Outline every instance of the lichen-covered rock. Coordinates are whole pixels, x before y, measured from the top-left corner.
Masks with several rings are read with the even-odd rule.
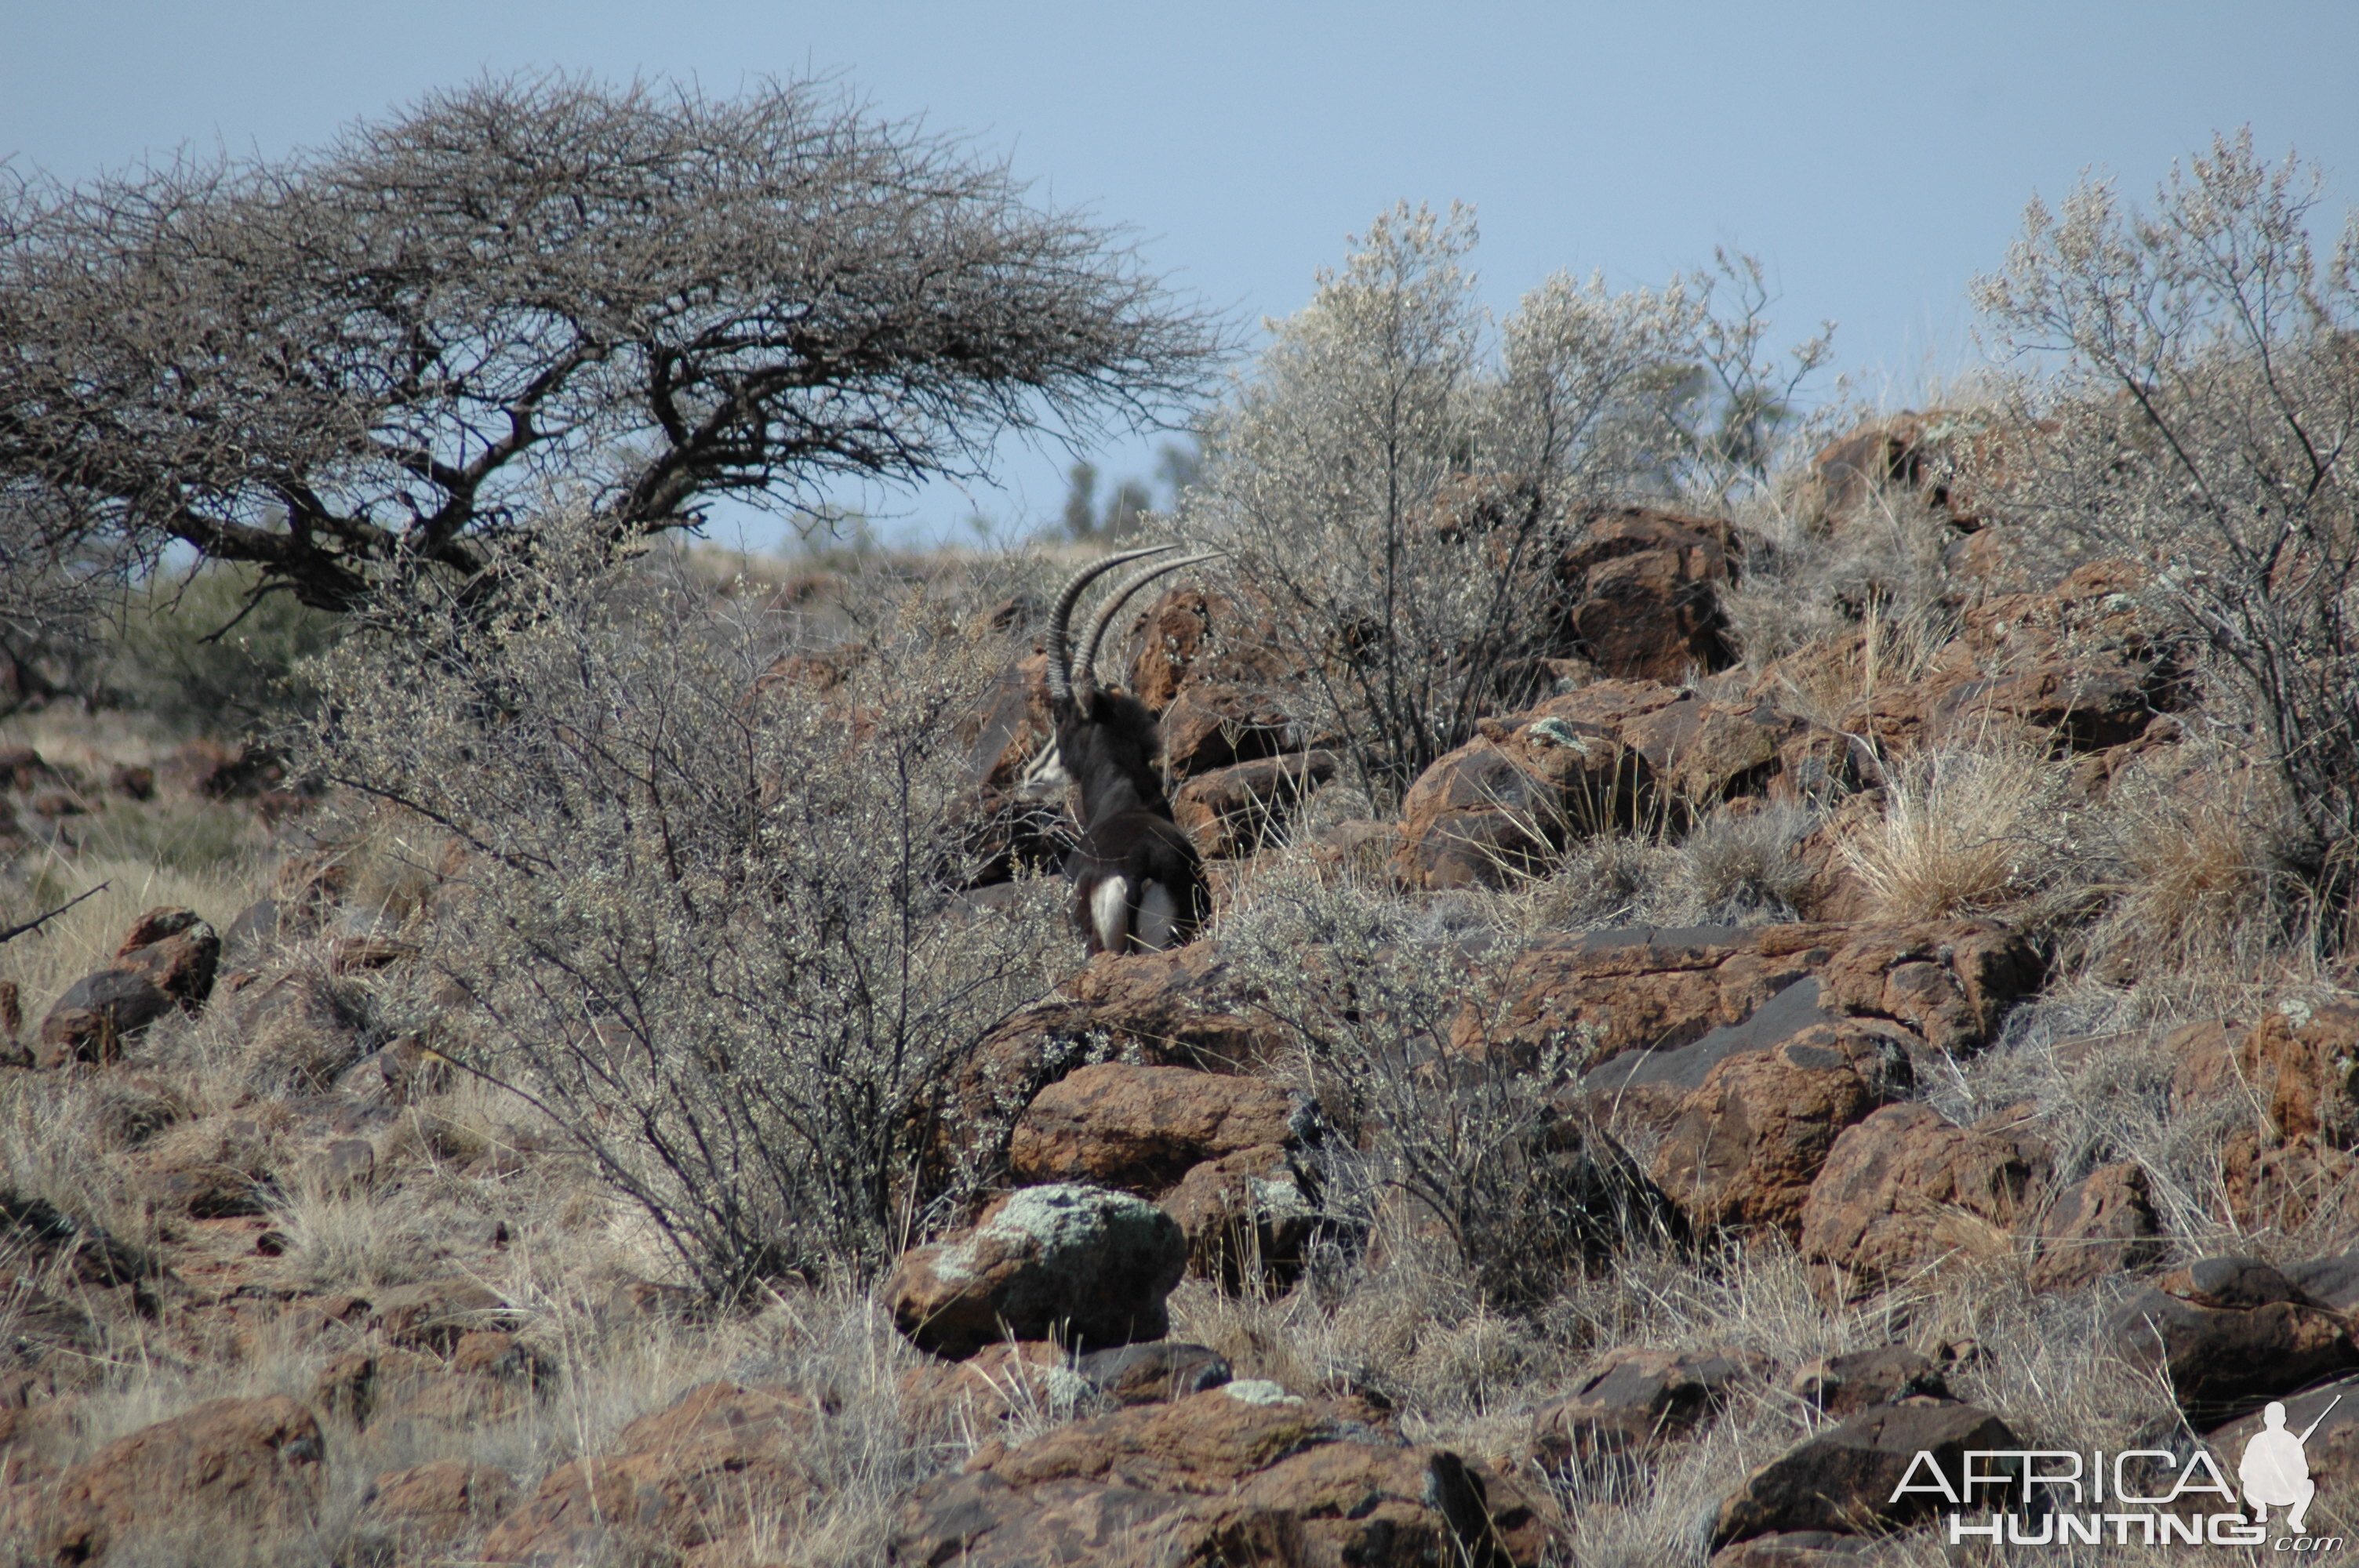
[[[1234,1292],[1259,1286],[1281,1291],[1299,1278],[1308,1247],[1329,1223],[1320,1206],[1316,1184],[1286,1147],[1273,1141],[1195,1165],[1159,1202],[1187,1237],[1190,1273]]]
[[[1164,1302],[1187,1265],[1186,1241],[1178,1226],[1159,1207],[1130,1195],[1068,1183],[1020,1189],[1007,1197],[968,1235],[957,1240],[919,1247],[903,1255],[883,1289],[898,1329],[921,1347],[955,1360],[1001,1339],[1050,1339],[1095,1347],[1162,1338],[1169,1326]]]

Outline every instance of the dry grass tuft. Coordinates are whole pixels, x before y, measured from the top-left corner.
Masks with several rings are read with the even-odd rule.
[[[1879,918],[1909,921],[2004,913],[2029,925],[2040,925],[2064,913],[2082,893],[2082,845],[2075,839],[2088,826],[2072,806],[2070,766],[2025,747],[2001,744],[1934,750],[1886,765],[1886,810],[1879,826],[1844,839],[1841,852],[1868,888]]]

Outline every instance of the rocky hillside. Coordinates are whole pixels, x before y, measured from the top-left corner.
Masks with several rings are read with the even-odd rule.
[[[2054,556],[1984,521],[1940,457],[1972,422],[1917,416],[1868,427],[1821,453],[1785,528],[1637,509],[1589,514],[1546,571],[1550,640],[1515,651],[1547,676],[1529,708],[1490,715],[1382,814],[1235,581],[1173,588],[1128,623],[1127,687],[1160,714],[1174,811],[1212,867],[1216,911],[1205,938],[1174,953],[1056,958],[1057,983],[997,1021],[941,1082],[900,1195],[904,1249],[874,1278],[778,1268],[734,1301],[698,1291],[592,1141],[472,1051],[484,999],[437,959],[432,933],[473,896],[472,850],[433,825],[353,799],[299,795],[261,752],[158,745],[51,710],[0,733],[0,814],[27,915],[107,883],[0,956],[0,1532],[18,1563],[1274,1564],[1834,1563],[1949,1561],[1948,1504],[1911,1477],[1920,1453],[1953,1477],[1967,1451],[2147,1452],[2140,1483],[2235,1465],[2272,1400],[2309,1438],[2312,1535],[2359,1524],[2359,991],[2307,941],[2276,849],[2282,810],[2136,563]],[[1043,656],[1015,647],[990,700],[962,717],[975,863],[953,917],[1014,921],[1062,828],[1016,786],[1048,735]],[[807,657],[764,678],[829,689],[831,665]],[[2060,1561],[2145,1560],[2136,1533]],[[2190,1492],[2160,1512],[2201,1520],[2234,1501]],[[2075,1499],[2008,1498],[2029,1529]]]

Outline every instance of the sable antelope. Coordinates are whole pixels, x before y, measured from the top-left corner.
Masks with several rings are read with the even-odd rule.
[[[1135,697],[1099,689],[1094,667],[1099,645],[1123,603],[1147,583],[1172,570],[1212,557],[1201,554],[1156,562],[1118,584],[1094,616],[1075,662],[1070,638],[1070,617],[1084,589],[1105,572],[1141,557],[1165,555],[1180,546],[1168,545],[1122,552],[1088,565],[1068,580],[1052,608],[1048,636],[1048,683],[1055,730],[1053,773],[1037,769],[1031,784],[1047,784],[1059,773],[1078,793],[1079,838],[1066,863],[1074,890],[1073,916],[1091,953],[1163,949],[1190,941],[1203,916],[1207,899],[1199,858],[1188,837],[1174,823],[1157,762],[1159,739],[1154,717]]]

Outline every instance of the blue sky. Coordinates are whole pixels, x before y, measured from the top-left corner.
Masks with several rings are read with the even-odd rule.
[[[721,92],[758,73],[838,72],[886,114],[916,114],[1006,154],[1044,196],[1132,226],[1155,265],[1249,325],[1297,309],[1353,232],[1397,199],[1477,206],[1484,295],[1500,309],[1552,269],[1603,270],[1614,285],[1653,284],[1731,243],[1763,256],[1783,293],[1776,315],[1788,338],[1835,319],[1838,364],[1863,395],[1898,405],[1970,361],[1968,279],[1999,262],[2028,196],[2060,196],[2086,166],[2110,170],[2139,196],[2215,131],[2249,123],[2271,157],[2292,145],[2330,169],[2332,223],[2359,190],[2359,5],[2348,0],[1801,4],[1228,5],[819,4],[187,4],[0,0],[0,155],[71,178],[186,142],[278,154],[444,82],[528,67],[690,77]],[[1066,454],[1016,449],[1004,453],[998,488],[889,498],[897,533],[949,533],[974,508],[1017,527],[1056,513]],[[1100,454],[1114,475],[1149,467],[1149,438]]]

